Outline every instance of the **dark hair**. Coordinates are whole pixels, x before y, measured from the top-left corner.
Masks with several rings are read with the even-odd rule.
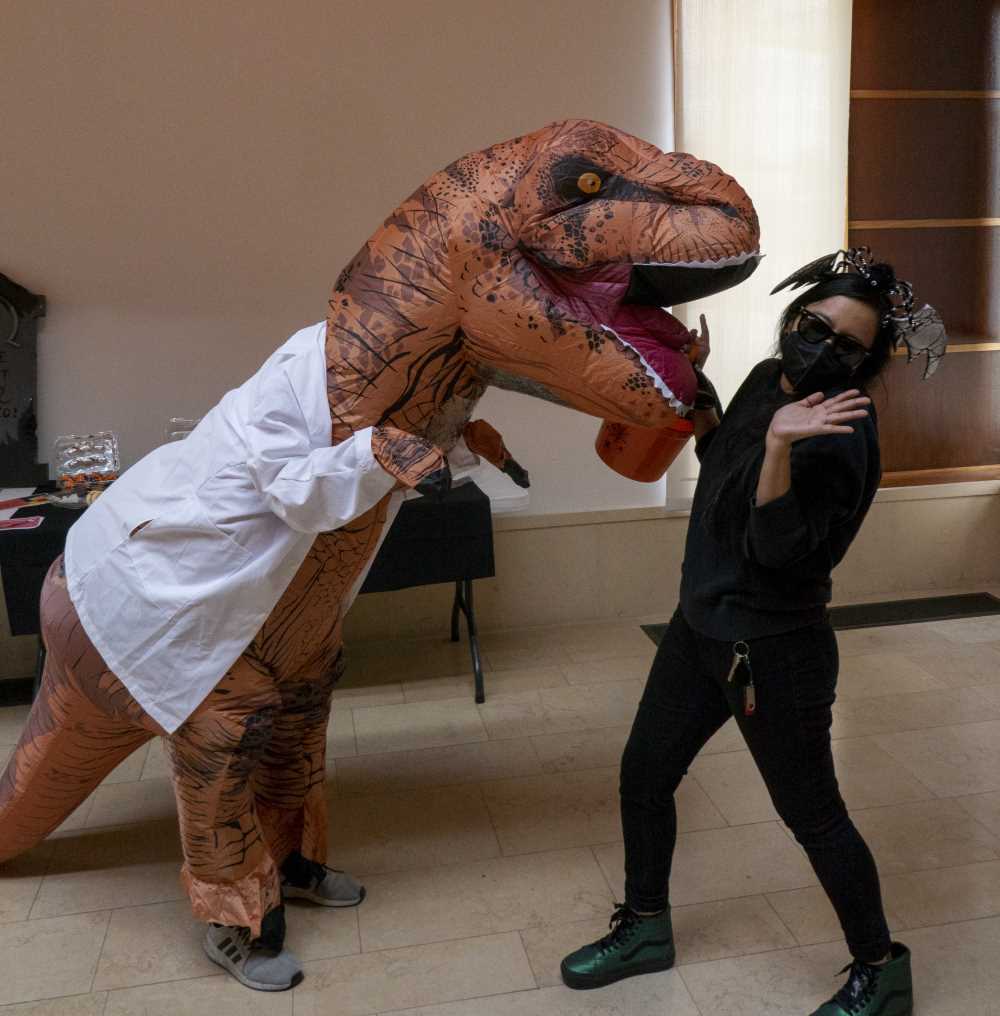
[[[843,296],[860,301],[872,307],[879,316],[879,323],[870,355],[850,379],[851,385],[863,389],[880,375],[891,359],[895,341],[895,329],[891,322],[883,321],[884,316],[891,308],[881,283],[877,288],[859,274],[853,273],[838,273],[802,292],[784,309],[778,323],[778,338],[789,328],[801,309],[807,305],[834,296]],[[887,264],[879,263],[871,267],[878,271],[876,278],[887,283],[894,279],[893,269]]]

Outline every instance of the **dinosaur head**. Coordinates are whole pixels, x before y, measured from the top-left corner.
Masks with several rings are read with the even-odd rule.
[[[690,410],[697,383],[685,351],[690,335],[663,307],[710,295],[745,280],[758,266],[759,226],[752,202],[737,183],[715,166],[683,153],[668,153],[612,127],[588,120],[561,122],[461,158],[430,180],[423,189],[445,218],[457,321],[467,354],[484,381],[546,398],[599,417],[646,426],[664,426]]]

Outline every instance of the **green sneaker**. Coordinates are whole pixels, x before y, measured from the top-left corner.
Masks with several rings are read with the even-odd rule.
[[[601,987],[631,976],[669,969],[674,965],[675,955],[669,907],[658,915],[638,916],[625,905],[619,905],[612,915],[609,925],[611,931],[601,939],[570,954],[561,963],[562,978],[568,987],[576,989],[588,989]]]
[[[856,960],[840,972],[850,971],[847,982],[832,999],[813,1012],[810,1016],[911,1016],[913,1009],[913,997],[910,962],[910,950],[902,943],[893,943],[891,947],[891,959],[882,965],[872,966]]]

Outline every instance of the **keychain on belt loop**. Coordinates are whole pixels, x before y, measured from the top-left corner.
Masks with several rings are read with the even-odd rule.
[[[750,649],[748,644],[742,640],[734,643],[734,653],[732,662],[726,682],[732,683],[741,667],[745,669],[746,678],[743,688],[743,707],[744,715],[748,717],[754,715],[756,708],[756,697],[752,671],[750,663]]]

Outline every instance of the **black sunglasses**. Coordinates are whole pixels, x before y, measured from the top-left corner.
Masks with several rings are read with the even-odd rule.
[[[834,355],[838,362],[854,371],[858,369],[871,355],[871,351],[854,339],[834,331],[826,321],[803,308],[799,310],[798,332],[803,339],[811,344],[816,344],[831,341]]]

